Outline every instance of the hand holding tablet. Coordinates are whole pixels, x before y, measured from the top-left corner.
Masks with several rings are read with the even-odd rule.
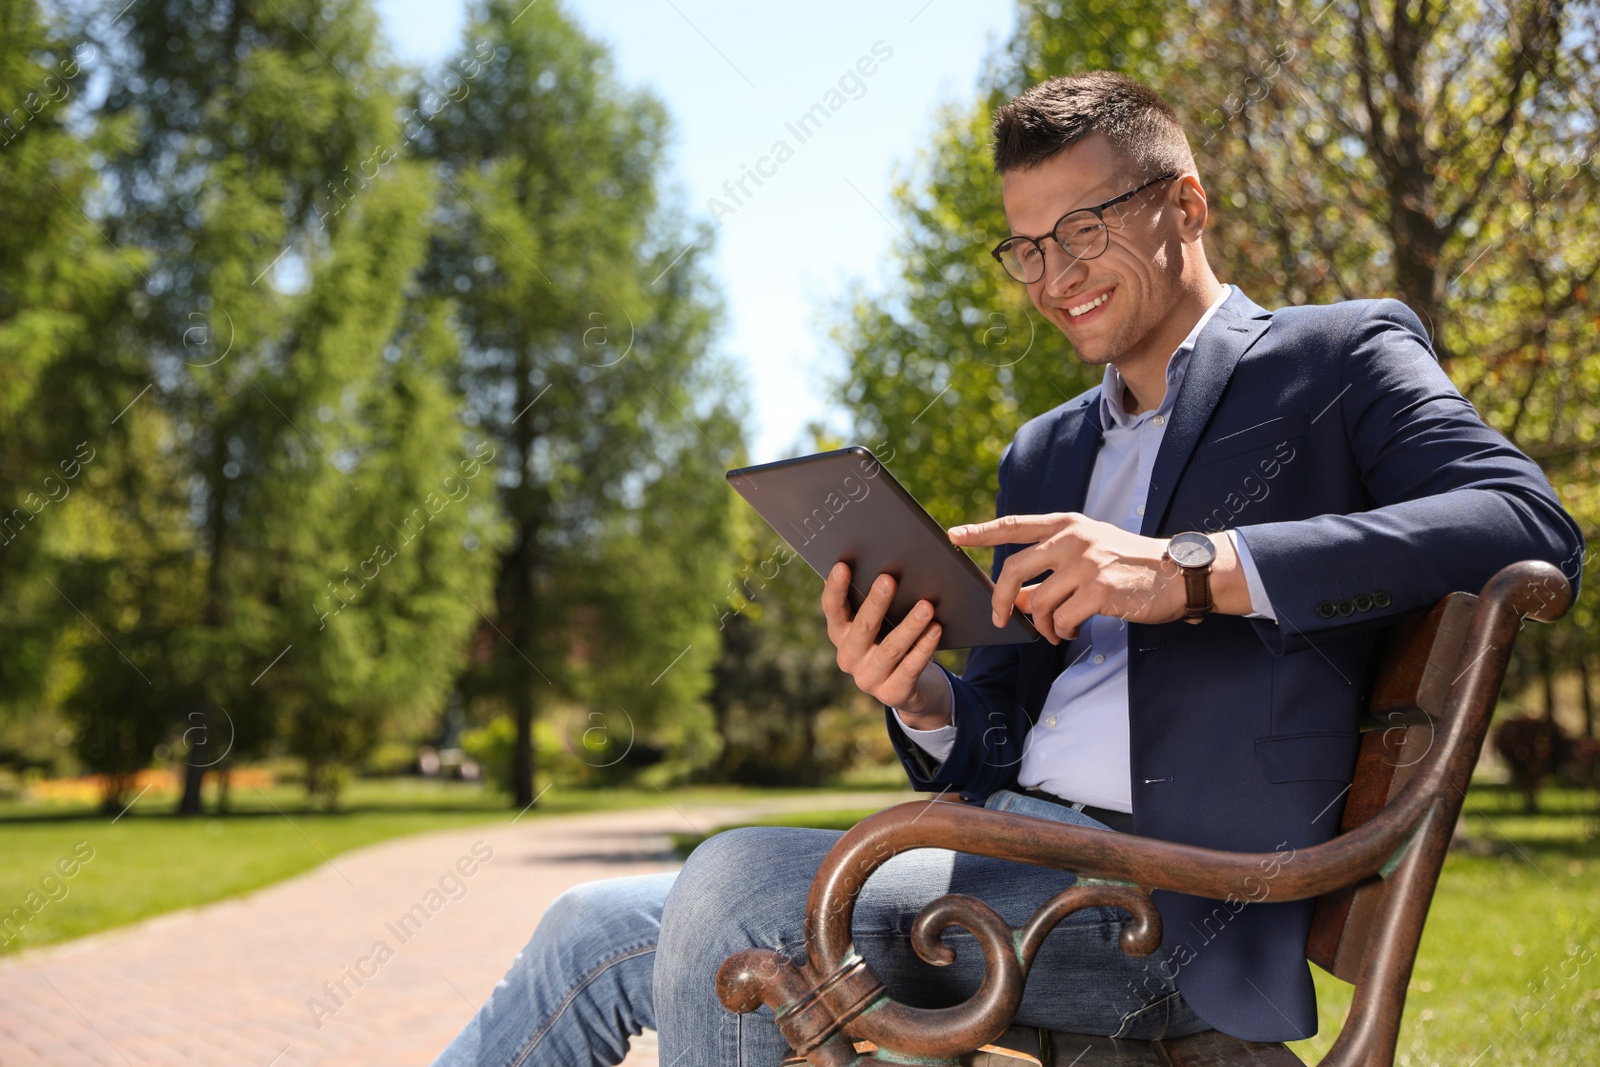
[[[838,562],[846,564],[851,572],[841,591],[852,615],[860,611],[873,581],[882,573],[894,580],[877,636],[881,642],[924,600],[939,626],[936,648],[945,649],[1030,642],[1039,634],[1024,616],[1013,614],[999,626],[992,620],[994,584],[866,448],[852,445],[838,450],[729,471],[727,481],[819,575],[827,577]]]
[[[894,594],[896,583],[888,574],[878,575],[859,611],[851,612],[845,600],[852,576],[849,566],[841,562],[835,565],[826,578],[821,600],[830,639],[837,649],[837,664],[864,692],[914,718],[930,715],[935,718],[925,726],[943,725],[949,721],[948,688],[937,670],[927,671],[943,628],[933,617],[932,604],[920,599],[902,621],[880,637],[884,614]]]

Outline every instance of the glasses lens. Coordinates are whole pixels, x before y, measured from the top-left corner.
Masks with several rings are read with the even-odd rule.
[[[1043,266],[1043,258],[1037,245],[1029,240],[1013,239],[1004,243],[1000,248],[998,258],[1004,268],[1015,280],[1029,284],[1042,276]]]
[[[1085,211],[1068,214],[1059,222],[1054,236],[1067,253],[1077,258],[1092,258],[1104,251],[1106,236],[1106,227],[1102,219],[1094,212]]]

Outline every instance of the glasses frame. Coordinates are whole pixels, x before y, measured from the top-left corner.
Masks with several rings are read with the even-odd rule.
[[[1083,260],[1097,258],[1109,248],[1109,231],[1104,218],[1104,210],[1129,200],[1147,188],[1159,182],[1179,177],[1178,172],[1168,172],[1143,183],[1136,188],[1093,207],[1077,208],[1065,213],[1057,220],[1050,233],[1038,237],[1016,234],[1008,236],[990,250],[990,254],[1008,275],[1022,284],[1032,285],[1045,276],[1046,251],[1042,242],[1047,238],[1054,240],[1064,253],[1074,259]],[[1104,240],[1099,250],[1090,255],[1078,256],[1071,252],[1059,236],[1063,224],[1068,218],[1085,213],[1094,215],[1100,226]],[[1032,243],[1039,252],[1040,269],[1037,277],[1025,280],[1017,278],[1006,266],[1002,256],[1007,247],[1017,242]]]

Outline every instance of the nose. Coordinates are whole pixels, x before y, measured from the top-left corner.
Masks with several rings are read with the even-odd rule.
[[[1044,291],[1051,299],[1058,299],[1079,286],[1083,281],[1088,271],[1085,261],[1069,254],[1051,239],[1041,243],[1045,251]]]

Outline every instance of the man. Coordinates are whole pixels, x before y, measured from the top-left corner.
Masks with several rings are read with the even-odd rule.
[[[1202,246],[1208,204],[1179,122],[1157,94],[1121,75],[1093,72],[1041,83],[997,111],[995,158],[1011,235],[993,253],[1087,364],[1105,366],[1103,384],[1023,426],[1002,458],[996,521],[950,530],[955,544],[996,546],[994,616],[1029,612],[1044,641],[975,650],[959,678],[931,660],[940,630],[926,602],[879,640],[893,581],[881,575],[854,617],[845,601],[848,570],[840,564],[825,582],[822,606],[841,669],[886,706],[891,737],[914,785],[1001,810],[1217,848],[1292,854],[1335,833],[1355,757],[1357,720],[1379,627],[1456,589],[1475,589],[1504,564],[1533,557],[1564,565],[1575,580],[1582,538],[1537,467],[1482,422],[1441,371],[1416,316],[1392,299],[1267,311],[1214,276]],[[809,879],[837,833],[754,827],[710,838],[678,873],[587,883],[558,899],[495,994],[439,1062],[617,1063],[629,1032],[658,1028],[664,1064],[776,1063],[786,1048],[767,1010],[736,1017],[716,1003],[712,982],[720,961],[742,948],[770,947],[800,958]],[[1303,948],[1311,906],[1271,900],[1270,883],[1259,901],[1218,912],[1217,902],[1160,892],[1164,945],[1149,961],[1127,958],[1117,944],[1121,913],[1096,908],[1070,916],[1044,941],[1016,1020],[1023,1024],[1151,1039],[1215,1027],[1249,1040],[1291,1040],[1316,1032],[1315,1002]],[[855,944],[897,1000],[931,1007],[965,999],[982,979],[982,960],[970,935],[950,933],[957,962],[935,970],[909,952],[908,924],[925,903],[950,891],[978,895],[1015,926],[1073,879],[1063,873],[934,849],[896,855],[867,882],[853,918]]]
[[[1564,564],[1575,579],[1582,538],[1535,465],[1484,424],[1439,368],[1416,315],[1392,299],[1268,311],[1217,281],[1202,249],[1208,206],[1180,127],[1155,94],[1113,74],[1095,74],[1038,85],[998,113],[995,159],[1012,234],[996,255],[1087,364],[1107,367],[1102,385],[1023,426],[1001,460],[998,521],[950,530],[955,544],[997,546],[996,620],[1016,604],[1031,613],[1049,643],[975,650],[961,679],[929,663],[934,627],[912,618],[872,647],[880,608],[849,624],[841,613],[842,573],[829,581],[830,631],[858,684],[894,708],[890,732],[917,788],[958,791],[969,801],[1015,785],[1055,796],[1145,836],[1240,851],[1290,851],[1323,841],[1336,832],[1356,753],[1358,719],[1378,626],[1457,589],[1475,590],[1501,566],[1528,557]],[[1317,1014],[1304,949],[1311,903],[1253,903],[1235,915],[1212,901],[1160,892],[1166,968],[1186,1001],[1206,1022],[1243,1037],[1278,1041],[1314,1033]],[[1190,573],[1164,557],[1175,534],[1215,559]],[[1204,604],[1208,577],[1211,608],[1184,625],[1189,604]]]

